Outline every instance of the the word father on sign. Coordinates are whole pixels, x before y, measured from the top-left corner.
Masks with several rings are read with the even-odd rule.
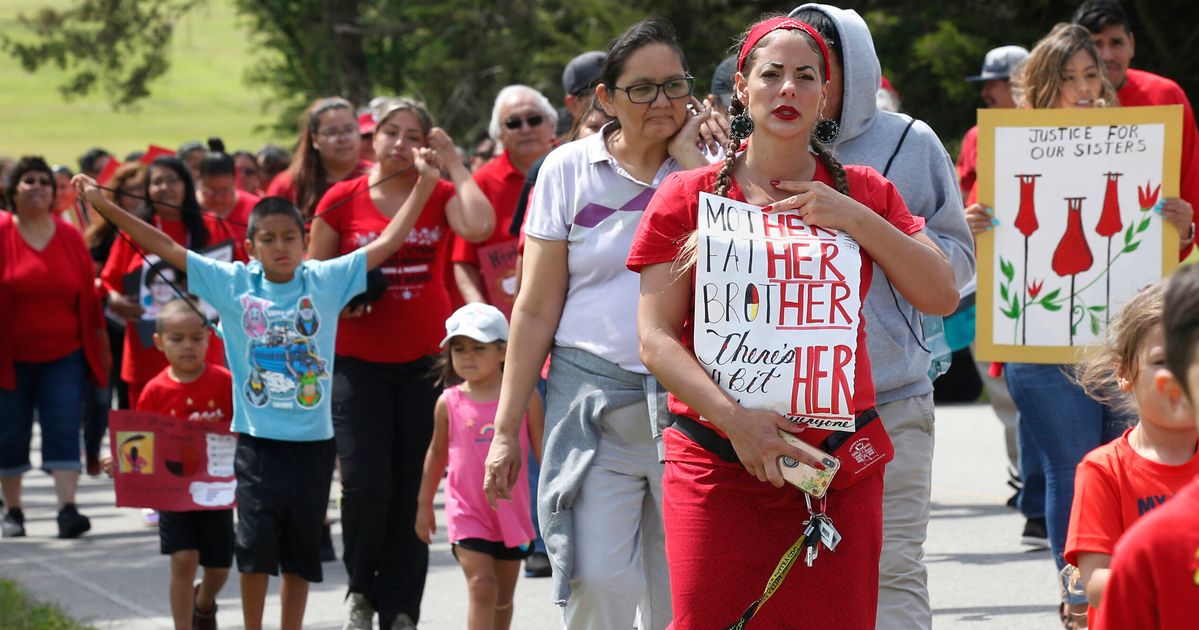
[[[815,428],[854,431],[853,395],[860,310],[861,253],[858,245],[847,233],[806,225],[796,212],[763,213],[759,207],[701,192],[699,202],[695,313],[695,354],[715,382],[747,408],[772,410]]]

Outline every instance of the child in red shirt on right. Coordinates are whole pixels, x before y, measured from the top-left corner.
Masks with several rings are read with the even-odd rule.
[[[1080,365],[1077,377],[1089,395],[1108,404],[1126,404],[1136,413],[1140,421],[1117,439],[1088,453],[1077,467],[1074,498],[1064,554],[1067,562],[1079,568],[1089,604],[1087,612],[1088,624],[1092,628],[1102,599],[1115,544],[1137,519],[1164,503],[1199,474],[1199,456],[1195,456],[1199,429],[1190,419],[1173,416],[1168,399],[1155,389],[1154,380],[1166,357],[1165,336],[1161,321],[1164,282],[1142,289],[1112,321],[1107,332],[1108,343],[1096,350]]]
[[[1095,627],[1101,630],[1141,630],[1194,628],[1199,621],[1199,479],[1193,479],[1163,506],[1139,521],[1121,539],[1112,558],[1106,587]],[[1188,422],[1192,430],[1199,430],[1199,420],[1195,412],[1199,385],[1199,267],[1192,266],[1174,273],[1165,292],[1162,322],[1165,343],[1164,368],[1154,368],[1153,390],[1164,402],[1165,417],[1183,433]]]
[[[153,343],[167,358],[169,366],[145,384],[138,401],[137,410],[171,416],[182,422],[202,422],[211,433],[229,435],[233,411],[231,374],[225,368],[204,362],[211,335],[193,302],[177,299],[164,304],[158,315]],[[216,630],[216,598],[227,580],[234,554],[233,508],[179,512],[159,511],[160,553],[170,556],[169,600],[176,630]],[[199,566],[205,568],[199,585],[192,586]],[[107,458],[102,463],[111,476],[112,460]]]

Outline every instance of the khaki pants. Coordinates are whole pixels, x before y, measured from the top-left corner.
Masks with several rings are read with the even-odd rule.
[[[576,546],[575,573],[570,583],[572,593],[563,611],[564,626],[572,630],[607,630],[633,628],[638,612],[642,621],[636,627],[648,630],[662,630],[672,620],[668,570],[661,508],[663,464],[659,463],[656,444],[650,430],[648,408],[641,403],[613,410],[603,415],[601,441],[574,505]]]
[[[895,457],[886,467],[884,482],[883,513],[883,544],[880,562],[879,596],[876,628],[880,630],[914,630],[931,628],[931,617],[923,545],[926,538],[930,511],[931,473],[934,438],[934,415],[932,393],[879,405],[877,409],[895,447]]]

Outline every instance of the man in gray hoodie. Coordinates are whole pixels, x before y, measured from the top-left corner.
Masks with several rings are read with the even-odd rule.
[[[932,358],[923,339],[920,313],[899,295],[876,266],[875,278],[864,305],[867,322],[867,340],[876,393],[877,409],[895,446],[895,459],[886,467],[884,505],[884,540],[880,563],[880,580],[877,628],[915,629],[932,627],[923,551],[929,516],[934,425],[932,386],[928,373]],[[839,122],[838,137],[827,144],[841,163],[872,166],[894,183],[912,214],[926,218],[926,232],[948,257],[954,269],[959,290],[975,275],[973,241],[966,223],[954,163],[929,125],[901,114],[878,110],[875,100],[882,74],[868,26],[857,12],[819,4],[803,4],[790,14],[814,26],[828,41],[830,52],[830,85],[824,117]]]

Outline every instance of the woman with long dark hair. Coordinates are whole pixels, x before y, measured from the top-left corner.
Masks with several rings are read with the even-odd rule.
[[[796,279],[792,286],[825,276],[825,256],[857,261],[859,278],[845,276],[839,286],[857,294],[856,348],[853,378],[843,390],[859,431],[877,431],[867,462],[883,461],[885,434],[877,414],[862,309],[876,262],[899,293],[923,312],[949,314],[958,303],[953,271],[945,255],[923,231],[925,221],[911,215],[895,187],[870,167],[843,166],[811,135],[828,94],[829,58],[826,42],[812,26],[783,16],[758,22],[742,38],[730,114],[732,132],[724,163],[671,176],[662,184],[644,214],[627,262],[641,274],[638,320],[641,358],[670,392],[669,409],[679,417],[667,433],[663,507],[676,628],[727,627],[749,614],[760,627],[832,627],[862,630],[875,627],[882,529],[883,466],[875,465],[852,477],[851,458],[843,457],[842,486],[815,500],[785,481],[779,462],[786,457],[820,468],[824,463],[782,439],[781,431],[828,452],[835,448],[823,441],[834,433],[808,426],[748,401],[765,382],[734,384],[733,376],[718,384],[695,356],[695,279],[700,192],[762,207],[760,222],[767,231],[771,223],[797,230],[845,231],[859,247],[828,250],[822,241],[819,277],[814,253],[797,252],[786,261],[805,268],[783,276]],[[821,554],[810,566],[796,565],[779,585],[771,573],[788,551],[818,513],[827,516],[844,537],[834,554]],[[791,392],[803,386],[797,363],[795,375],[779,376],[774,387]],[[812,333],[777,333],[788,337],[772,347],[799,348]],[[746,244],[740,253],[768,260],[767,246]],[[726,345],[738,354],[750,344],[747,335]],[[805,366],[805,371],[837,370],[828,362]],[[769,582],[778,589],[772,596],[762,593]],[[820,302],[805,301],[808,314]],[[759,339],[752,344],[766,348],[770,342]],[[735,540],[753,541],[747,545],[729,544]]]
[[[664,422],[664,393],[638,357],[636,329],[630,315],[635,309],[639,278],[625,268],[625,258],[639,219],[655,189],[673,172],[706,165],[698,147],[699,128],[710,114],[691,115],[688,105],[700,106],[672,25],[657,17],[634,24],[610,46],[595,94],[601,108],[616,119],[597,134],[560,147],[545,158],[526,218],[523,282],[514,309],[502,389],[484,483],[490,499],[508,498],[524,459],[518,439],[521,419],[552,347],[547,397],[546,430],[538,500],[539,520],[553,570],[553,600],[563,607],[568,628],[631,628],[639,609],[642,628],[661,629],[670,622],[671,614],[661,509],[661,465],[658,438]]]
[[[436,150],[452,181],[438,181],[405,245],[376,271],[386,286],[377,300],[346,315],[338,334],[333,389],[333,420],[341,470],[344,561],[350,579],[346,628],[369,628],[377,611],[381,628],[402,628],[419,620],[429,549],[413,532],[424,455],[433,433],[433,411],[440,389],[432,372],[451,309],[443,263],[451,233],[474,243],[493,233],[496,212],[456,154],[451,137],[434,124],[424,105],[403,97],[383,104],[373,138],[376,163],[367,175],[333,185],[319,205],[313,222],[309,254],[313,259],[327,259],[355,250],[381,233],[390,218],[415,192],[418,174],[413,161],[414,150],[425,146]],[[394,338],[393,331],[403,329],[405,334]],[[392,343],[379,343],[390,336]]]
[[[100,276],[102,284],[108,293],[110,309],[127,320],[121,372],[121,379],[127,383],[131,404],[135,408],[143,386],[168,365],[165,358],[151,343],[143,343],[136,327],[146,309],[135,294],[131,296],[125,279],[133,272],[147,272],[152,266],[143,258],[141,250],[125,238],[117,238]],[[142,216],[188,249],[199,251],[210,245],[213,232],[219,229],[212,218],[206,218],[196,198],[196,191],[190,172],[179,158],[163,156],[155,159],[148,168],[144,187],[140,196],[144,199]],[[217,338],[209,346],[207,361],[223,366],[223,346]],[[182,278],[182,273],[174,269],[175,278]]]
[[[338,97],[316,99],[308,108],[303,119],[294,155],[289,168],[275,177],[266,191],[266,196],[281,196],[295,203],[305,218],[310,220],[319,202],[329,188],[337,182],[362,176],[370,169],[371,162],[359,159],[360,134],[353,107],[348,100]]]

